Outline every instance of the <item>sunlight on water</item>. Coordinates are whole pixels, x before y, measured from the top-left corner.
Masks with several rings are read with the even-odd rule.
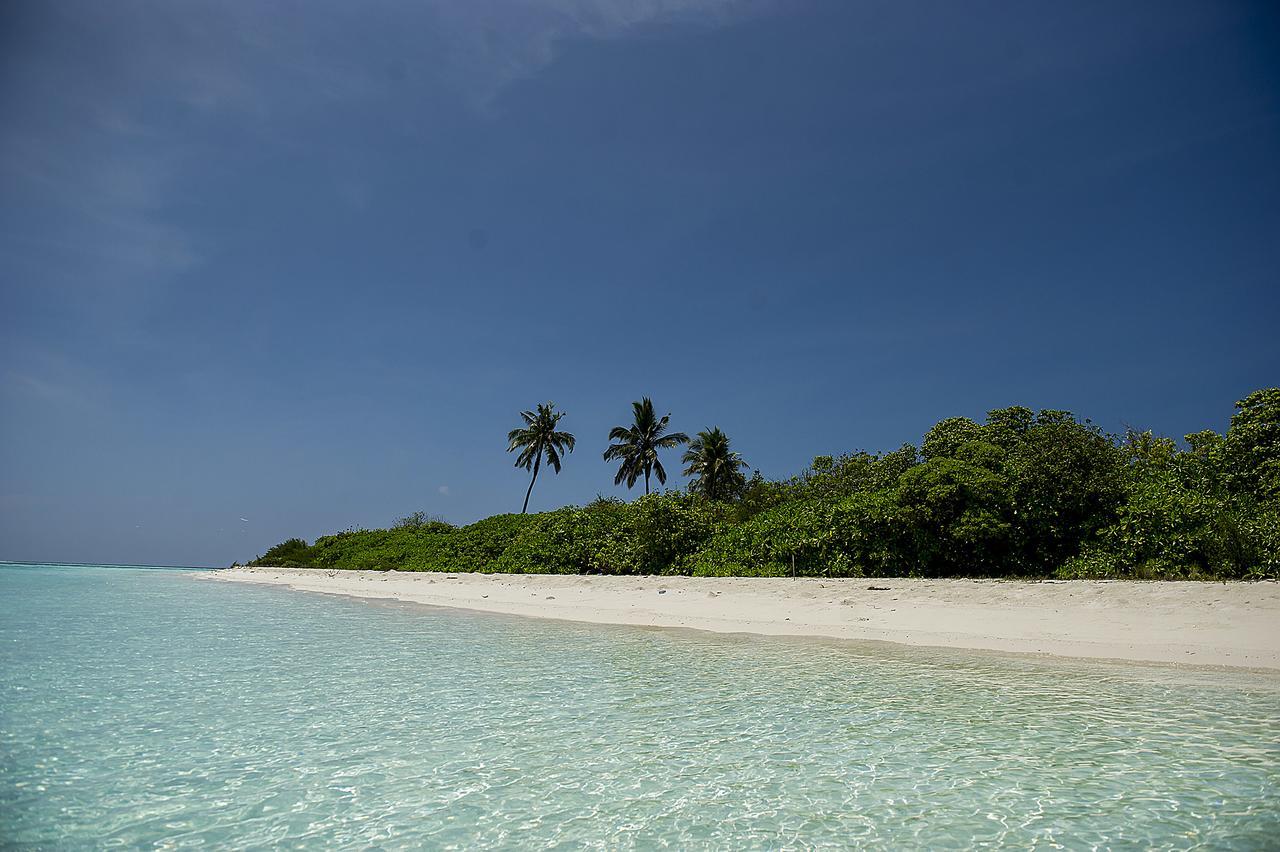
[[[82,846],[274,845],[326,847],[494,846],[869,847],[1005,845],[1263,848],[1280,838],[1280,683],[1276,678],[906,649],[566,624],[350,600],[199,580],[192,573],[111,568],[5,566],[0,575],[0,845]]]

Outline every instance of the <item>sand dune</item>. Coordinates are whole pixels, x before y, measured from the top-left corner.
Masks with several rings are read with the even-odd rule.
[[[1091,658],[1280,670],[1280,583],[1196,583],[1097,581],[1033,582],[984,580],[707,578],[415,573],[261,568],[241,568],[203,574],[217,580],[286,586],[297,590],[405,601],[482,611],[600,623],[689,628],[713,631],[884,641],[912,645],[1034,653]]]

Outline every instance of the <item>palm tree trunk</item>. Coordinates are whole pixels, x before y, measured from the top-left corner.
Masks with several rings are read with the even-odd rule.
[[[650,470],[647,466],[645,469],[645,479],[646,495],[649,495],[650,491]]]
[[[527,491],[522,510],[522,514],[527,513],[527,508],[533,486],[536,481],[540,465],[541,452],[535,458],[535,463],[533,469],[531,481]]]

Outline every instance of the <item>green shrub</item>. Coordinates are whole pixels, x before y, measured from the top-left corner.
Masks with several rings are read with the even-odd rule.
[[[1263,579],[1280,580],[1280,507],[1273,505],[1255,505],[1240,513],[1239,532],[1245,547],[1241,578],[1254,580]]]
[[[495,562],[493,570],[508,573],[584,573],[590,570],[591,538],[588,511],[573,506],[555,511],[528,516],[530,520],[522,526]]]
[[[724,526],[711,537],[690,562],[692,574],[704,575],[786,576],[794,572],[798,575],[829,575],[850,573],[847,560],[834,556],[831,550],[833,503],[825,500],[789,501],[757,515],[744,523]]]
[[[544,573],[861,576],[1031,576],[1165,578],[1280,578],[1280,388],[1254,392],[1241,402],[1226,437],[1207,431],[1186,436],[1186,450],[1170,439],[1130,429],[1122,442],[1064,411],[1012,407],[990,411],[983,425],[962,417],[943,420],[926,433],[920,453],[910,443],[891,453],[818,456],[808,470],[788,481],[770,482],[757,472],[729,502],[674,492],[645,496],[627,504],[612,497],[540,514],[498,515],[458,528],[419,512],[400,519],[388,530],[351,530],[317,539],[311,546],[299,538],[280,543],[249,564],[385,570]]]
[[[1242,498],[1268,502],[1280,502],[1280,387],[1254,391],[1236,404],[1237,411],[1233,417],[1224,442],[1224,463],[1228,480],[1234,494]]]
[[[908,552],[917,572],[926,576],[995,575],[1008,572],[1010,566],[1012,500],[1008,484],[1003,477],[987,469],[958,459],[936,457],[901,476],[895,500],[903,510],[904,527],[910,531]]]
[[[393,529],[415,529],[419,530],[428,529],[436,531],[445,531],[453,528],[451,524],[436,516],[430,516],[420,510],[409,515],[397,519],[392,526]]]
[[[278,567],[308,567],[314,562],[314,553],[305,540],[298,538],[292,538],[272,547],[262,555],[248,563],[248,565]]]
[[[992,431],[998,437],[1004,429],[1007,436],[992,442],[1007,449],[1001,470],[1009,485],[1012,502],[1013,521],[1010,560],[1012,569],[1027,575],[1046,576],[1081,550],[1082,546],[1113,519],[1125,497],[1126,470],[1125,457],[1113,439],[1087,423],[1078,423],[1066,412],[1043,411],[1028,424],[1019,414]],[[1006,437],[1017,431],[1017,440]],[[1017,430],[1007,422],[1018,424]]]
[[[1117,556],[1113,553],[1101,548],[1090,548],[1070,558],[1055,571],[1055,577],[1062,579],[1109,579],[1123,576],[1121,564]]]
[[[921,454],[926,461],[940,457],[956,457],[956,452],[960,447],[983,438],[983,428],[971,419],[963,417],[954,417],[942,420],[929,430],[922,441]]]

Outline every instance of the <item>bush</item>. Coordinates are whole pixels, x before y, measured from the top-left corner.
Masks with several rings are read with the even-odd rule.
[[[921,453],[926,461],[941,457],[954,457],[960,447],[983,438],[983,428],[969,418],[961,417],[943,419],[928,431],[922,441]]]
[[[1236,404],[1237,411],[1233,417],[1225,439],[1224,460],[1228,480],[1234,494],[1240,497],[1265,502],[1280,502],[1280,387],[1254,391]]]
[[[926,576],[995,575],[1007,572],[1012,566],[1010,560],[1012,501],[1008,484],[1003,477],[987,469],[958,459],[936,457],[901,476],[896,496],[897,503],[905,510],[904,518],[911,533],[908,553],[918,572]]]
[[[1245,545],[1242,579],[1258,580],[1263,579],[1280,580],[1280,509],[1274,505],[1258,505],[1241,513],[1239,527],[1241,538]]]
[[[420,510],[409,515],[397,519],[393,525],[392,529],[431,529],[437,531],[451,530],[453,526],[437,516],[430,516]]]
[[[690,561],[692,573],[700,575],[788,576],[794,570],[797,575],[841,575],[851,573],[849,562],[832,547],[834,504],[826,500],[788,501],[743,523],[723,526]]]
[[[1226,437],[1207,431],[1187,435],[1185,451],[1173,440],[1130,428],[1121,442],[1067,412],[1016,407],[992,410],[981,425],[965,418],[943,419],[925,435],[920,453],[910,443],[891,453],[818,456],[803,474],[783,482],[768,482],[757,471],[732,501],[720,502],[674,491],[629,502],[601,497],[586,506],[528,515],[498,515],[458,528],[419,512],[400,519],[388,530],[351,530],[318,539],[310,546],[300,538],[283,542],[249,564],[387,570],[552,573],[861,576],[1032,576],[1166,578],[1280,578],[1280,389],[1268,389],[1242,399]]]
[[[270,548],[267,552],[248,563],[250,565],[288,568],[293,567],[308,567],[313,563],[314,557],[312,550],[302,538],[292,538]]]
[[[1084,544],[1093,539],[1098,531],[1112,521],[1124,499],[1126,478],[1125,457],[1112,439],[1087,423],[1078,423],[1066,412],[1043,411],[1028,425],[1017,432],[1017,440],[991,441],[1007,449],[1002,471],[1009,484],[1013,514],[1011,568],[1026,575],[1046,576],[1079,552]],[[997,438],[1001,430],[1014,431],[1008,425],[992,429]],[[1007,419],[1020,425],[1026,421],[1019,417]]]

